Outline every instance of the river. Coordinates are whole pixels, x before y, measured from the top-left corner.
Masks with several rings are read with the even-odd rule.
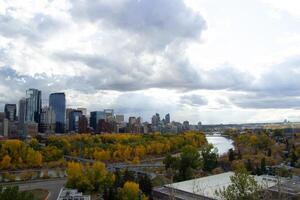
[[[211,136],[207,135],[206,138],[208,142],[209,143],[213,145],[214,147],[218,149],[218,151],[219,155],[223,155],[223,154],[227,153],[230,148],[234,149],[233,142],[234,141],[230,139],[225,137],[219,136]]]

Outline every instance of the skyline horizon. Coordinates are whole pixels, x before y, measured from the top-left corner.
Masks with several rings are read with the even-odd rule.
[[[115,112],[117,110],[113,108],[108,107],[104,107],[96,109],[88,109],[90,108],[79,106],[81,105],[75,106],[71,106],[67,103],[68,101],[66,100],[66,110],[69,109],[75,109],[83,108],[87,110],[87,113],[98,111],[102,111],[107,109],[111,109],[114,110],[114,115],[124,115],[125,121],[126,122],[128,122],[129,117],[141,117],[143,122],[151,122],[151,117],[157,113],[163,118],[168,114],[170,114],[172,119],[172,113],[168,112],[162,114],[162,113],[154,111],[152,115],[148,116],[146,120],[145,119],[142,115],[143,114],[124,114],[120,112]],[[176,120],[172,120],[171,121],[183,123],[185,121],[189,121],[191,125],[196,125],[200,122],[204,125],[228,125],[232,124],[236,125],[245,124],[254,124],[275,123],[281,123],[286,121],[289,123],[299,123],[300,121],[291,121],[287,119],[270,121],[263,121],[243,122],[231,122],[225,123],[221,122],[211,123],[203,123],[203,121],[199,120],[190,121],[188,120],[178,120],[174,119]],[[41,91],[42,101],[42,108],[49,107],[50,107],[49,102],[49,98],[45,101],[45,98],[43,98],[43,91],[39,89],[32,87],[27,89],[27,90],[34,89]],[[4,110],[4,106],[7,104],[16,104],[17,108],[17,112],[19,108],[19,104],[18,102],[23,99],[26,99],[25,95],[15,103],[7,103],[3,104],[3,112]],[[58,92],[53,92],[48,94],[49,97],[53,94],[63,94],[67,96],[66,92],[60,91]],[[0,107],[1,109],[1,104]]]

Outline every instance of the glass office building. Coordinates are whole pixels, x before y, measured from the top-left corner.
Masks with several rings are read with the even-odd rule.
[[[73,110],[69,115],[69,131],[74,132],[78,132],[79,128],[79,119],[82,115],[82,111],[80,110]]]
[[[16,104],[5,104],[5,114],[6,118],[10,121],[16,121],[17,117],[16,119],[16,110],[17,112]]]
[[[93,111],[95,112],[91,112],[90,115],[90,125],[94,130],[95,132],[97,129],[98,123],[100,119],[106,119],[106,113],[103,111]]]
[[[41,95],[41,91],[36,89],[30,89],[26,91],[26,110],[25,121],[28,122],[34,122],[38,123],[40,122],[40,118],[42,103]]]
[[[65,93],[51,93],[49,99],[49,107],[53,109],[55,113],[55,122],[56,120],[55,127],[55,132],[58,133],[64,133],[65,131],[66,112],[66,104]]]

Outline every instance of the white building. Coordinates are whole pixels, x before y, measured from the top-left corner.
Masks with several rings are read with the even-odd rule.
[[[91,200],[91,196],[89,195],[84,195],[80,192],[77,191],[79,190],[73,189],[62,188],[57,199],[58,200]]]
[[[225,173],[200,178],[172,184],[166,185],[162,187],[153,189],[153,200],[166,200],[173,196],[177,200],[183,200],[187,199],[194,200],[192,199],[209,200],[219,200],[220,198],[215,193],[215,191],[223,190],[223,189],[228,187],[231,183],[230,177],[234,175],[233,171]],[[274,177],[266,176],[254,176],[257,182],[266,189],[275,186],[278,180]]]

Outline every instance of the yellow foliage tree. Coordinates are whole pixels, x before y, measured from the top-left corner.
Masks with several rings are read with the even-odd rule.
[[[138,183],[128,181],[128,182],[125,183],[122,189],[121,194],[121,199],[124,200],[138,200],[139,198],[139,184],[136,184]]]
[[[94,159],[98,161],[108,161],[111,159],[110,152],[108,151],[102,150],[98,151],[100,150],[95,150],[93,154]]]
[[[9,169],[11,166],[11,157],[9,155],[5,155],[2,160],[0,166],[1,169]]]
[[[27,154],[26,161],[29,167],[41,167],[43,162],[42,160],[42,156],[40,152],[36,151],[35,152],[32,148],[28,148]]]

